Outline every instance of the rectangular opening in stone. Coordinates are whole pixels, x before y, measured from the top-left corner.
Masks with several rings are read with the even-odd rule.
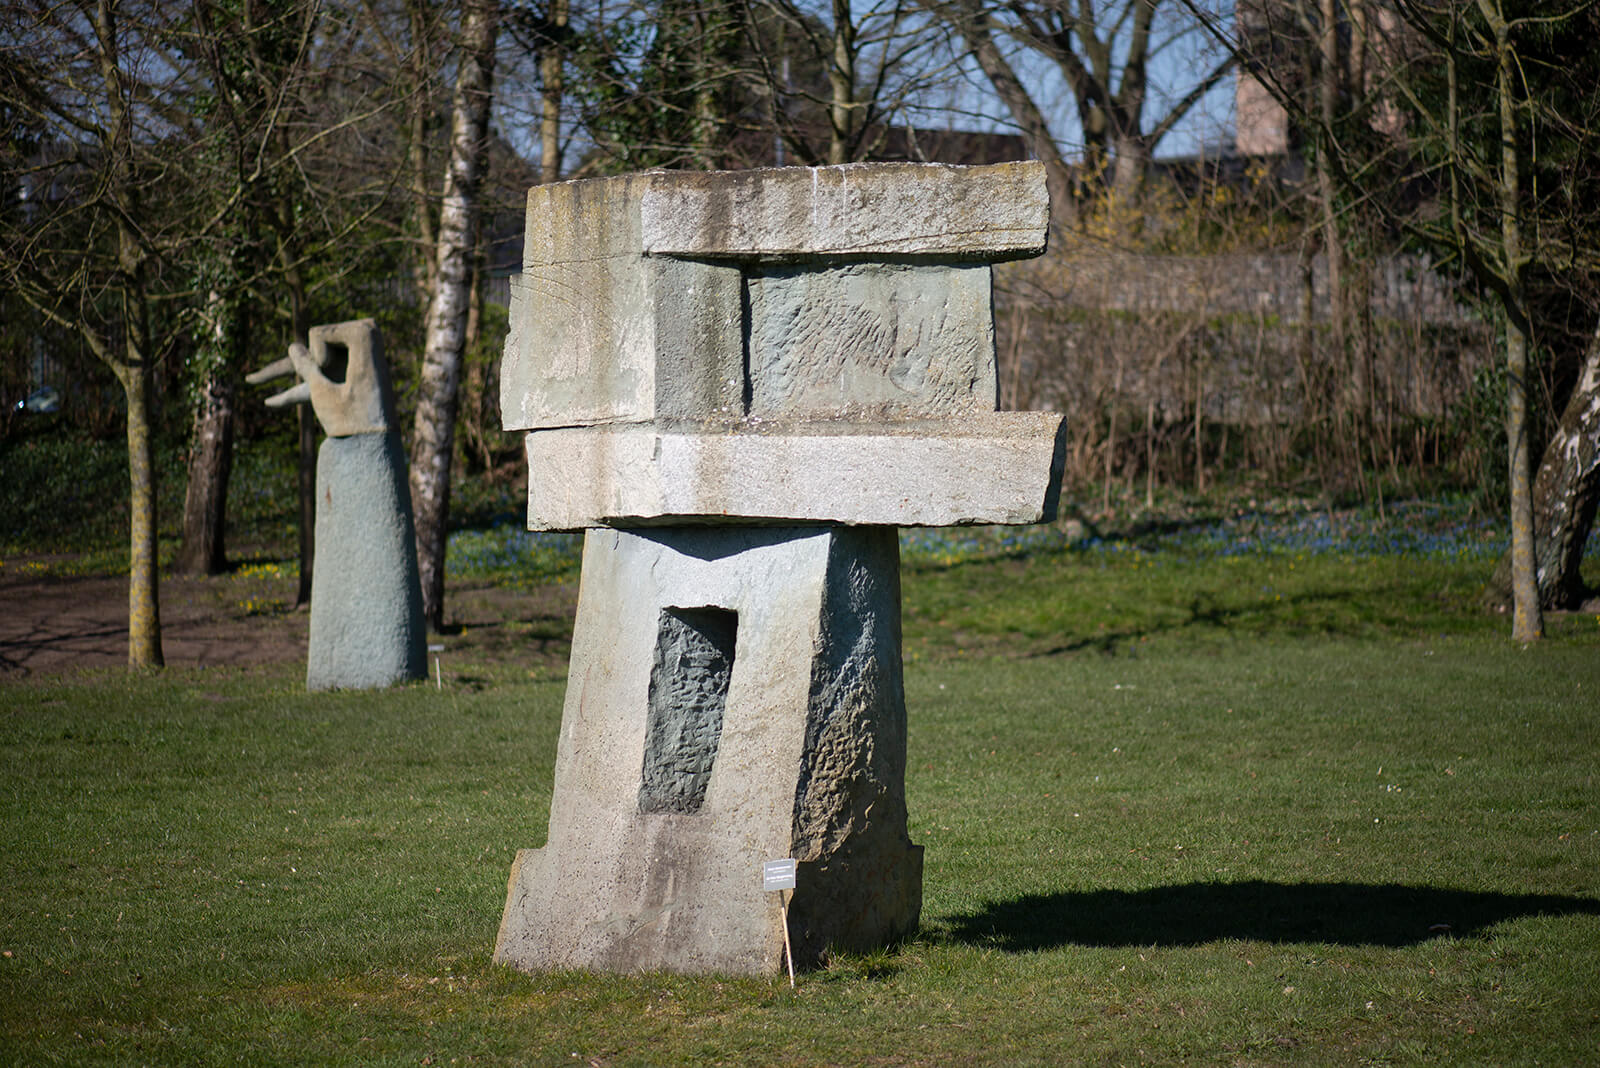
[[[702,806],[717,753],[735,651],[737,614],[727,609],[667,607],[661,611],[648,694],[647,730],[639,802],[640,813],[695,813]]]
[[[349,351],[346,344],[330,341],[325,344],[326,362],[320,369],[325,377],[334,383],[344,383],[348,374]]]

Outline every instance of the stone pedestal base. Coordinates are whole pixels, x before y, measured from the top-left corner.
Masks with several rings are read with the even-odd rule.
[[[427,642],[404,453],[396,430],[327,438],[319,449],[317,468],[317,505],[306,684],[309,690],[377,688],[427,676]]]
[[[546,847],[517,853],[494,959],[528,971],[569,968],[770,974],[783,966],[783,930],[779,894],[762,891],[762,862],[792,856],[800,862],[788,918],[798,966],[815,963],[829,946],[862,951],[913,932],[920,914],[922,850],[907,839],[904,795],[905,714],[900,655],[900,603],[897,532],[890,527],[721,528],[588,532]]]

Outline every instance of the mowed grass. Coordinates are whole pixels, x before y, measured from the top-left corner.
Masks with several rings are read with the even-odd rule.
[[[926,848],[922,932],[901,947],[846,957],[798,980],[666,976],[518,975],[489,962],[513,850],[543,842],[563,686],[465,662],[434,683],[380,693],[306,695],[299,666],[23,681],[0,688],[0,1059],[10,1063],[688,1064],[1590,1063],[1600,1045],[1600,622],[1590,615],[1553,618],[1551,640],[1524,650],[1505,641],[1505,621],[1475,608],[1483,563],[1283,554],[1197,559],[1062,551],[905,566],[910,835]]]

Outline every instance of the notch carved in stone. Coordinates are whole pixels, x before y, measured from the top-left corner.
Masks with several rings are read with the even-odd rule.
[[[737,614],[718,608],[666,608],[661,611],[649,688],[647,730],[639,803],[640,813],[669,812],[687,814],[698,812],[704,801],[719,744],[735,653]]]

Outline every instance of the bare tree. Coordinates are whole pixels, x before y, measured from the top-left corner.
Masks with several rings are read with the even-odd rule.
[[[1109,5],[1097,5],[1090,0],[1018,0],[986,7],[978,0],[959,0],[944,9],[957,20],[977,59],[1025,132],[1033,126],[1032,109],[1024,103],[997,63],[983,54],[998,31],[1053,64],[1071,94],[1083,146],[1085,171],[1093,179],[1104,180],[1113,194],[1126,202],[1137,196],[1155,148],[1230,71],[1236,59],[1228,52],[1196,77],[1188,74],[1179,94],[1164,102],[1163,112],[1152,117],[1146,113],[1155,98],[1150,73],[1159,54],[1199,28],[1183,7],[1162,8],[1160,0],[1119,0]]]
[[[457,401],[466,344],[479,191],[487,164],[487,148],[499,14],[497,0],[466,0],[461,23],[449,152],[436,244],[436,283],[427,314],[425,343],[411,455],[411,487],[425,613],[434,629],[443,627],[445,561]]]
[[[1033,156],[1045,165],[1054,221],[1071,226],[1077,223],[1077,206],[1072,173],[1041,109],[995,39],[997,28],[994,19],[978,0],[950,0],[943,2],[924,0],[928,10],[952,24],[966,47],[1021,131]]]
[[[1269,84],[1278,100],[1307,127],[1316,127],[1331,181],[1380,212],[1387,221],[1434,251],[1445,270],[1465,270],[1486,296],[1500,322],[1506,378],[1506,433],[1511,537],[1512,635],[1517,641],[1533,641],[1543,634],[1531,457],[1536,419],[1530,409],[1530,341],[1560,333],[1539,317],[1531,287],[1551,284],[1576,300],[1593,295],[1596,266],[1588,245],[1600,213],[1592,171],[1597,123],[1594,40],[1600,17],[1593,3],[1553,11],[1525,0],[1392,0],[1406,30],[1385,43],[1382,73],[1369,57],[1360,64],[1370,84],[1361,108],[1342,124],[1329,125],[1325,107],[1312,112],[1297,94]],[[1363,15],[1353,22],[1370,38],[1373,23]],[[1221,42],[1230,38],[1218,21],[1207,24]],[[1573,478],[1564,484],[1581,488],[1587,481]]]
[[[7,144],[5,168],[27,196],[27,211],[0,216],[0,267],[5,283],[43,319],[75,334],[112,371],[124,390],[130,491],[129,666],[136,669],[162,666],[157,543],[156,482],[152,435],[152,375],[179,328],[168,309],[175,279],[163,269],[205,221],[189,219],[181,206],[183,166],[193,136],[182,104],[189,91],[173,47],[173,30],[157,5],[101,0],[13,7],[1,40],[18,73],[0,83],[5,108],[45,132],[50,150],[26,158]]]
[[[201,0],[192,6],[193,26],[186,38],[199,79],[194,107],[205,123],[190,180],[203,188],[202,197],[221,208],[221,226],[197,237],[192,256],[202,288],[198,336],[191,360],[194,383],[194,415],[181,543],[174,567],[180,571],[217,575],[226,568],[226,504],[231,465],[238,380],[271,316],[272,296],[266,283],[279,277],[272,235],[283,232],[285,186],[293,184],[293,143],[284,127],[295,107],[319,12],[314,3],[220,5],[214,0]]]

